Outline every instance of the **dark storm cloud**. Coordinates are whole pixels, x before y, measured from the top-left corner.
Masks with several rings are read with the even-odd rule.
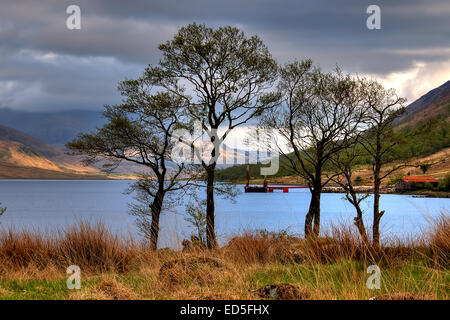
[[[206,0],[174,1],[136,1],[128,2],[116,0],[25,1],[3,0],[0,5],[0,106],[27,109],[98,108],[107,103],[114,103],[121,100],[116,91],[116,83],[126,77],[136,77],[147,63],[155,63],[159,60],[158,44],[171,38],[179,27],[194,21],[212,26],[229,25],[237,26],[250,34],[257,34],[266,42],[276,58],[281,62],[310,57],[326,69],[338,64],[347,71],[385,76],[393,72],[402,72],[414,67],[417,61],[424,63],[436,63],[449,60],[450,18],[450,2],[446,0],[423,1],[413,0],[382,1],[336,0],[301,1],[243,0],[216,1]],[[366,29],[366,8],[371,4],[380,5],[382,12],[382,29],[373,31]],[[65,10],[70,3],[81,6],[82,30],[68,30],[65,26],[67,16]]]

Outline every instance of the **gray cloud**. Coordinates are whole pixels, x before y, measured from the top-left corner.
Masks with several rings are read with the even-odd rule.
[[[346,71],[388,78],[390,74],[413,71],[418,62],[432,65],[431,70],[439,70],[440,65],[447,66],[450,58],[450,3],[446,0],[438,0],[426,2],[417,0],[378,1],[360,0],[275,1],[271,0],[223,1],[200,0],[180,1],[149,1],[139,0],[128,3],[120,0],[63,0],[21,1],[5,0],[0,3],[0,105],[19,109],[46,110],[78,108],[99,109],[103,104],[119,102],[120,98],[116,91],[117,81],[137,76],[148,63],[156,63],[160,56],[156,45],[171,38],[179,27],[194,21],[212,26],[234,24],[250,34],[257,34],[266,42],[276,58],[282,63],[293,59],[312,58],[326,69],[338,64]],[[366,27],[366,7],[371,4],[378,4],[382,10],[382,30],[369,31]],[[82,30],[66,30],[66,7],[71,4],[79,4],[82,11]],[[413,98],[422,92],[404,88],[404,93]],[[424,74],[426,69],[422,68],[419,74]]]

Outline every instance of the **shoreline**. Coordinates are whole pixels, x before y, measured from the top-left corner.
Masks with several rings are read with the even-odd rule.
[[[442,191],[423,189],[414,190],[406,191],[397,191],[394,185],[382,185],[380,189],[382,195],[383,194],[411,195],[413,196],[431,198],[450,198],[450,192],[446,191]],[[322,192],[325,193],[345,193],[342,187],[334,185],[331,185],[323,187]],[[373,194],[373,186],[369,186],[356,186],[354,187],[357,193],[366,193]],[[286,186],[301,185],[301,183],[295,183],[289,182],[284,183],[267,181],[270,185],[279,186]],[[245,186],[245,181],[238,181],[234,182],[224,181],[220,181],[222,182],[231,183],[237,185],[241,184]],[[259,179],[255,179],[251,185],[262,185],[263,181]]]
[[[75,178],[65,177],[57,178],[59,177],[37,178],[6,178],[0,177],[0,181],[24,181],[28,180],[33,181],[110,181],[118,181],[135,180],[136,176],[115,176],[111,177],[105,176],[80,176]],[[435,198],[450,198],[450,192],[423,189],[407,191],[397,191],[393,185],[385,185],[381,187],[380,194],[386,194],[409,195],[418,197]],[[321,193],[345,193],[341,186],[324,186]],[[373,186],[355,186],[356,193],[366,193],[373,194]],[[273,182],[270,184],[277,186],[285,185],[286,186],[298,185],[298,183],[285,183]],[[242,182],[216,181],[219,183],[231,183],[235,185],[242,185],[246,184]],[[258,182],[253,184],[258,185]]]

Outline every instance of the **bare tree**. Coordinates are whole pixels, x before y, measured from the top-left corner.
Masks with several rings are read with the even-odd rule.
[[[305,179],[310,187],[311,195],[311,201],[305,220],[305,237],[314,234],[319,236],[320,228],[320,201],[322,189],[332,178],[323,179],[323,170],[333,155],[354,143],[352,137],[359,129],[363,116],[363,112],[359,104],[361,98],[359,82],[344,74],[339,70],[333,73],[324,73],[312,65],[311,59],[300,62],[295,62],[285,65],[280,71],[280,78],[278,90],[283,99],[283,103],[269,111],[262,119],[260,124],[264,132],[274,135],[274,139],[281,138],[281,142],[277,147],[279,153],[287,160],[294,172]]]
[[[181,28],[173,39],[159,46],[163,56],[158,66],[149,66],[146,71],[146,77],[156,85],[163,87],[184,101],[186,114],[194,121],[199,122],[208,136],[212,146],[209,159],[201,159],[201,164],[205,173],[207,200],[206,213],[207,244],[210,249],[216,247],[216,239],[214,221],[215,204],[214,199],[216,162],[220,154],[220,146],[232,129],[246,123],[254,117],[262,113],[264,109],[270,108],[276,99],[272,96],[265,94],[276,78],[276,63],[264,43],[256,35],[248,38],[239,29],[227,26],[214,29],[194,23]],[[219,128],[225,128],[224,134],[217,133]]]
[[[384,179],[394,172],[404,167],[416,165],[401,164],[395,165],[382,173],[382,167],[396,159],[396,148],[403,140],[401,136],[393,130],[393,122],[404,110],[403,104],[406,100],[398,96],[395,89],[385,89],[379,82],[372,80],[362,79],[364,90],[364,103],[367,109],[367,113],[365,118],[368,128],[364,134],[360,136],[360,143],[372,159],[372,169],[374,188],[374,201],[373,214],[372,241],[374,246],[379,246],[380,238],[380,233],[379,229],[380,221],[385,211],[380,211],[380,187],[383,179]]]
[[[332,181],[340,186],[345,192],[346,199],[352,204],[356,211],[356,217],[354,218],[354,222],[364,243],[368,244],[369,242],[363,218],[363,211],[360,203],[371,195],[367,193],[358,193],[354,186],[353,171],[354,166],[358,163],[360,158],[364,155],[356,145],[353,146],[335,154],[334,156],[330,158],[331,162],[331,169]]]
[[[104,116],[109,122],[92,133],[78,135],[79,137],[66,145],[76,154],[83,155],[85,164],[90,164],[101,161],[107,161],[102,167],[106,170],[111,170],[115,168],[123,161],[141,165],[148,170],[142,179],[136,182],[132,188],[138,191],[138,199],[149,202],[150,216],[150,222],[146,218],[146,211],[142,212],[141,219],[138,223],[142,229],[147,227],[151,248],[156,250],[159,233],[159,219],[166,193],[177,191],[187,186],[190,180],[185,173],[187,166],[183,163],[170,162],[173,145],[171,135],[179,123],[179,116],[185,105],[182,99],[168,92],[151,93],[152,87],[144,77],[136,80],[128,80],[120,83],[119,89],[124,97],[124,104],[105,107]]]

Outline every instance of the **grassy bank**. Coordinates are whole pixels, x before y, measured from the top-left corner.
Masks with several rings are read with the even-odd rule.
[[[372,297],[402,299],[450,299],[450,218],[443,216],[431,224],[430,232],[419,239],[408,241],[389,240],[378,250],[363,244],[352,228],[338,227],[332,228],[324,238],[306,240],[282,233],[248,232],[235,237],[225,246],[213,251],[203,250],[193,244],[182,251],[163,249],[154,252],[147,250],[142,244],[115,236],[101,225],[92,226],[82,223],[65,231],[44,236],[31,232],[3,231],[0,235],[0,299],[259,299],[263,298],[294,299],[368,299]],[[69,290],[66,286],[66,267],[74,264],[80,266],[82,286],[80,290]],[[367,266],[377,264],[381,270],[381,288],[377,290],[367,289]],[[276,291],[264,290],[267,285],[273,285]]]

